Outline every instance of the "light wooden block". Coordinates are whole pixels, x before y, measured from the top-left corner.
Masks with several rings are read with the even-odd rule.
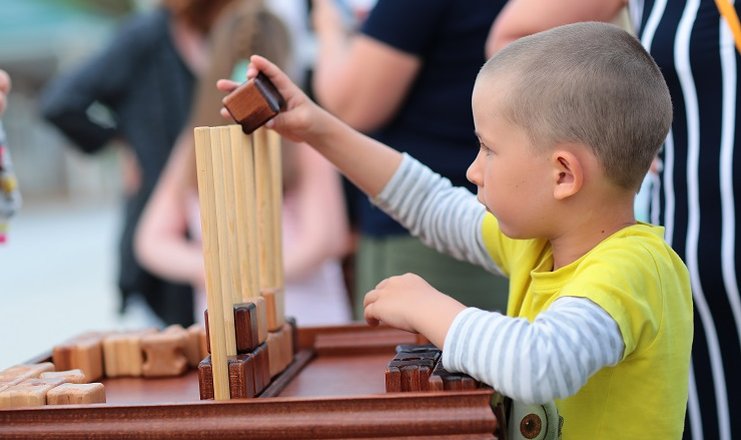
[[[184,373],[188,367],[188,361],[185,355],[185,348],[187,344],[188,336],[187,331],[181,326],[177,325],[173,325],[158,333],[143,335],[140,342],[142,350],[145,354],[145,360],[142,366],[142,375],[146,377],[176,376]]]
[[[48,405],[85,404],[102,403],[106,403],[105,389],[103,384],[99,383],[78,384],[66,383],[53,388],[48,391],[46,396]]]
[[[52,371],[41,373],[40,378],[43,379],[50,379],[61,378],[65,380],[65,383],[78,384],[84,384],[86,379],[84,373],[79,369],[72,369],[74,370],[56,371]]]
[[[82,370],[85,375],[85,382],[92,382],[101,378],[104,374],[102,340],[104,335],[100,333],[90,333],[54,347],[52,354],[52,359],[54,364],[58,370],[65,370],[78,369]]]
[[[142,375],[142,366],[144,359],[140,341],[143,335],[156,333],[156,329],[153,328],[140,331],[119,333],[107,335],[102,341],[105,371],[107,377],[112,377],[129,376],[138,377]]]
[[[4,370],[0,371],[0,383],[4,383],[7,385],[13,385],[21,382],[27,379],[40,377],[41,373],[54,371],[55,367],[53,363],[49,362],[43,362],[45,363],[31,364],[21,364],[10,367]]]
[[[42,379],[38,378],[32,378],[11,386],[0,393],[0,408],[4,409],[26,407],[36,407],[46,405],[46,400],[47,392],[55,387],[65,382],[63,378]]]
[[[272,332],[280,330],[285,322],[284,299],[283,289],[269,289],[263,288],[260,295],[264,298],[266,306],[267,324],[268,330]]]
[[[185,350],[185,354],[188,361],[188,365],[193,368],[197,368],[200,362],[208,355],[206,330],[204,325],[196,323],[187,328],[187,342]]]
[[[256,306],[257,315],[258,333],[258,340],[260,344],[264,343],[267,339],[268,331],[267,307],[265,299],[261,296],[252,299]]]

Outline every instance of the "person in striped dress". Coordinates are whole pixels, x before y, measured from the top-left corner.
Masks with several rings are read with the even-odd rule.
[[[664,228],[634,221],[633,204],[636,192],[668,132],[672,117],[671,98],[659,69],[634,37],[614,25],[582,22],[549,30],[512,43],[483,65],[475,81],[471,105],[480,149],[466,175],[477,188],[476,197],[407,155],[359,133],[309,100],[276,66],[260,56],[252,56],[248,78],[264,72],[287,100],[287,108],[266,125],[286,137],[306,142],[319,151],[384,210],[433,248],[509,277],[510,292],[507,315],[465,306],[412,273],[386,278],[364,297],[364,316],[371,325],[381,323],[423,335],[442,350],[444,368],[471,375],[519,403],[529,405],[554,401],[563,422],[564,439],[680,438],[684,423],[692,333],[692,301],[687,268],[663,238]],[[220,80],[220,90],[230,92],[238,83]]]

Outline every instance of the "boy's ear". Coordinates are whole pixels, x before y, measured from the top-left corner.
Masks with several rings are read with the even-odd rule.
[[[583,185],[584,179],[584,168],[578,156],[572,152],[566,149],[557,149],[552,154],[551,159],[554,176],[553,195],[556,200],[564,200],[574,195],[579,192]]]

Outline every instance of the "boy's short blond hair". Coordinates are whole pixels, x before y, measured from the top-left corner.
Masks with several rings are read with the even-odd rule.
[[[591,147],[609,179],[622,188],[637,190],[667,134],[672,120],[672,106],[668,88],[656,63],[633,36],[616,26],[603,23],[586,22],[562,26],[517,40],[500,51],[484,65],[478,77],[494,75],[506,83],[505,100],[499,108],[505,117],[526,131],[536,148],[545,148],[561,142],[578,142]]]

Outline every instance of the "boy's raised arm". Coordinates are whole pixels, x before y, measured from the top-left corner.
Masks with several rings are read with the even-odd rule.
[[[335,165],[340,171],[369,196],[374,197],[381,191],[391,178],[401,162],[402,156],[399,152],[356,131],[309,99],[276,65],[261,56],[252,55],[247,79],[255,78],[259,71],[266,75],[286,101],[285,109],[265,125],[275,130],[283,136],[291,140],[308,143]],[[221,91],[232,92],[238,85],[232,81],[220,80],[216,85]],[[228,118],[228,112],[222,108],[222,114]]]

